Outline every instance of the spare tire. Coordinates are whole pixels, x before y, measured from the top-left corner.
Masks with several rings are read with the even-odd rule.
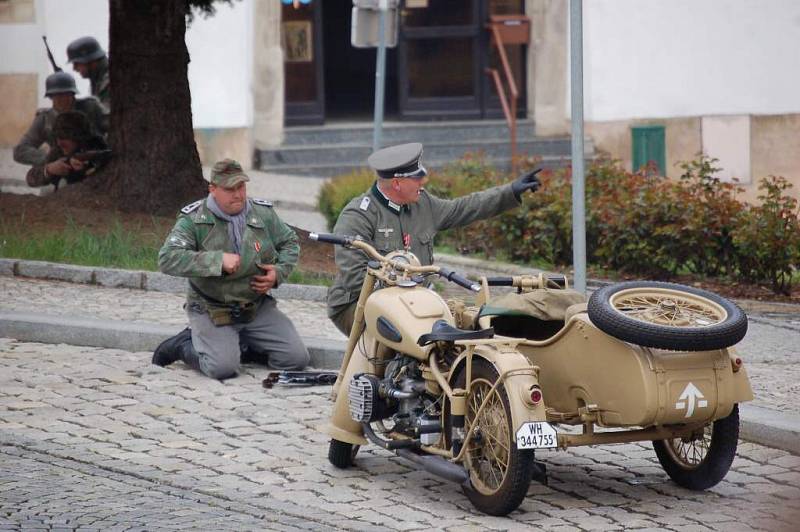
[[[700,289],[673,283],[645,281],[633,281],[606,286],[593,293],[588,302],[588,314],[591,320],[600,330],[620,340],[644,346],[669,350],[700,351],[727,348],[741,341],[747,331],[747,317],[737,305],[719,295]]]

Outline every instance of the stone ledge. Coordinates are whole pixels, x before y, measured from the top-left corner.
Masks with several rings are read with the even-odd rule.
[[[172,293],[185,293],[187,289],[187,279],[171,276],[158,272],[142,271],[95,267],[36,261],[0,258],[0,275],[13,276],[63,281],[112,288],[123,288],[138,289]],[[272,294],[279,299],[293,299],[321,302],[326,301],[327,287],[322,286],[290,284],[286,283],[275,289]]]
[[[117,349],[133,352],[151,352],[165,339],[176,334],[183,329],[184,325],[164,325],[148,322],[126,322],[122,321],[17,312],[0,312],[0,337],[12,338],[22,341],[55,344],[64,344]],[[311,337],[307,337],[302,339],[310,353],[312,367],[323,369],[338,369],[342,361],[345,345],[345,341]]]

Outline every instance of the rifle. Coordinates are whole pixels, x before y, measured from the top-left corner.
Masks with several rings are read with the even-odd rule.
[[[47,42],[47,38],[43,34],[42,38],[44,42],[49,60],[53,68],[54,72],[61,72],[63,69],[57,65]]]
[[[80,151],[73,154],[66,158],[73,158],[83,162],[92,161],[109,157],[113,154],[111,149],[98,149],[96,150],[90,150]]]

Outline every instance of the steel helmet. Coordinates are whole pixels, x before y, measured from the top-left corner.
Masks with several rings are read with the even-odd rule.
[[[71,42],[67,48],[67,52],[68,62],[75,63],[87,63],[104,57],[106,53],[95,38],[89,36],[79,38]]]
[[[78,94],[74,77],[67,72],[61,71],[49,75],[46,79],[46,87],[45,96],[50,96],[61,93],[67,93]]]

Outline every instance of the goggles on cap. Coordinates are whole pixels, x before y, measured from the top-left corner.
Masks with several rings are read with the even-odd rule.
[[[393,174],[393,178],[406,178],[421,179],[427,176],[427,172],[424,166],[420,164],[417,169],[410,172],[402,173],[397,173]]]

